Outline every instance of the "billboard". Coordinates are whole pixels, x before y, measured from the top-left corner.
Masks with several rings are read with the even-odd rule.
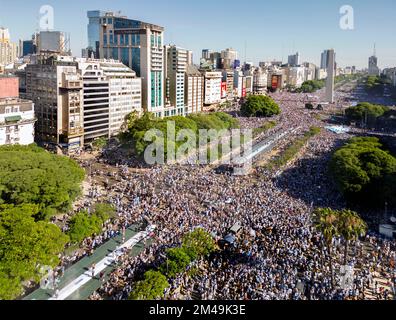
[[[221,87],[221,97],[223,98],[227,97],[227,84],[226,82],[222,82]]]
[[[276,89],[277,89],[281,87],[281,76],[279,75],[272,75],[271,84],[271,88],[275,90]]]

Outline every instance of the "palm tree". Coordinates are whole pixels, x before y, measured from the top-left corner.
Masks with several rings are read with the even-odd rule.
[[[313,213],[313,222],[316,229],[321,232],[324,238],[328,251],[330,268],[331,276],[331,283],[334,287],[333,267],[332,260],[332,254],[331,250],[333,238],[339,234],[338,229],[338,216],[337,212],[329,208],[316,208]]]
[[[360,236],[364,236],[367,231],[367,225],[356,212],[349,210],[343,210],[339,212],[339,216],[338,227],[340,235],[344,238],[345,242],[344,265],[347,265],[348,255],[348,248],[349,242],[353,240],[357,240]]]

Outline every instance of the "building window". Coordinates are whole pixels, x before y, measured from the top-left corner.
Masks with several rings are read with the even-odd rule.
[[[116,60],[120,59],[119,58],[118,52],[118,48],[112,48],[112,58]]]
[[[7,113],[11,113],[12,111],[12,107],[6,107],[5,110],[6,115]]]
[[[132,53],[132,70],[134,70],[135,71],[137,76],[140,77],[141,72],[140,67],[140,48],[133,48],[131,49]]]
[[[127,48],[122,48],[121,51],[122,51],[121,62],[127,66],[129,66],[129,49]]]
[[[105,33],[103,36],[103,41],[104,45],[107,45],[107,36]]]

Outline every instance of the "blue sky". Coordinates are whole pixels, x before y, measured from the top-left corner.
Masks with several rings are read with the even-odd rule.
[[[396,66],[396,43],[395,39],[396,23],[396,2],[392,0],[301,0],[297,1],[251,0],[201,0],[197,1],[185,0],[112,0],[0,0],[0,25],[9,28],[13,40],[29,39],[32,33],[38,28],[39,10],[42,5],[50,4],[55,10],[55,29],[70,33],[72,50],[75,55],[80,55],[81,49],[87,45],[87,24],[86,11],[95,9],[119,11],[131,18],[165,26],[165,42],[175,44],[194,51],[194,61],[198,61],[202,48],[217,50],[232,47],[240,52],[241,61],[245,56],[245,42],[247,47],[246,60],[254,62],[277,59],[287,60],[287,55],[299,50],[303,60],[318,64],[323,49],[334,48],[337,53],[337,61],[341,66],[354,65],[366,68],[368,56],[372,54],[374,41],[376,44],[380,67]],[[339,28],[340,15],[339,10],[342,5],[351,5],[354,9],[355,29],[346,31]]]

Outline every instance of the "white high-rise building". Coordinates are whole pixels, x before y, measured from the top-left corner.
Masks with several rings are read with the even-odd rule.
[[[167,104],[164,116],[183,115],[188,111],[185,102],[185,74],[187,70],[189,55],[189,51],[185,49],[172,45],[173,46],[164,46],[165,59],[164,59],[166,75],[166,82],[165,95]]]
[[[10,39],[10,34],[8,29],[1,27],[0,28],[0,65],[5,66],[14,62],[18,57],[18,48],[17,44],[11,42]]]
[[[185,77],[185,102],[188,109],[187,114],[194,113],[198,113],[203,111],[204,87],[204,77],[195,66],[189,64]]]
[[[210,105],[217,104],[221,102],[221,94],[222,76],[222,72],[205,72],[204,76],[205,78],[205,85],[204,104],[206,105]]]
[[[83,78],[84,132],[85,130],[84,139],[86,143],[100,137],[110,137],[119,133],[125,121],[125,117],[132,112],[142,113],[141,100],[141,79],[136,77],[136,73],[119,61],[111,60],[78,59],[78,66]]]

